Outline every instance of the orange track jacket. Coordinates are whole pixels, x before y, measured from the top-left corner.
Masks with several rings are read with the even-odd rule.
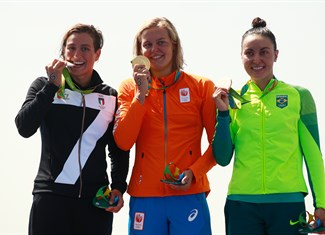
[[[136,197],[153,197],[194,194],[205,192],[207,195],[210,190],[209,183],[206,173],[216,164],[214,159],[211,146],[216,120],[216,108],[212,96],[214,89],[214,85],[212,81],[206,78],[188,74],[182,71],[176,83],[164,89],[157,79],[153,78],[150,90],[143,106],[134,96],[137,88],[133,79],[124,80],[118,90],[118,99],[119,107],[116,115],[114,131],[114,137],[117,144],[121,149],[128,150],[136,143],[134,165],[128,189],[130,195]],[[186,191],[180,190],[174,190],[160,181],[164,176],[164,168],[171,161],[182,171],[190,168],[194,175],[190,189]],[[204,127],[206,131],[208,143],[207,149],[202,156],[201,141]],[[176,76],[176,71],[162,79],[166,84],[172,84]]]

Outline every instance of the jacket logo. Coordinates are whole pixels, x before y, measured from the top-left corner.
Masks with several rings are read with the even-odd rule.
[[[189,88],[183,88],[179,90],[180,101],[181,103],[185,103],[190,102],[190,92]]]
[[[105,102],[104,98],[99,97],[98,99],[98,103],[101,105],[104,105],[105,103]]]
[[[284,107],[288,106],[288,95],[277,95],[276,98],[276,106],[280,108],[284,108]]]
[[[101,95],[99,95],[98,98],[99,108],[101,109],[105,109],[105,100],[103,96]]]

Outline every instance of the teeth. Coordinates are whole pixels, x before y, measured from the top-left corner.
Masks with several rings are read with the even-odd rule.
[[[70,62],[66,61],[66,65],[69,67],[72,67],[76,65]]]
[[[74,63],[67,61],[66,60],[66,65],[69,67],[73,67],[78,65],[82,65],[85,63],[83,62],[72,62]]]
[[[257,67],[253,67],[252,69],[256,70],[260,70],[264,68],[261,66]]]

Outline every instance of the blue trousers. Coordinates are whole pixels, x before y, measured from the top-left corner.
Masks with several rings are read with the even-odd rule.
[[[210,215],[205,194],[199,194],[180,196],[156,197],[145,197],[147,198],[131,197],[130,200],[129,223],[129,235],[179,235],[183,234],[200,235],[211,235]]]

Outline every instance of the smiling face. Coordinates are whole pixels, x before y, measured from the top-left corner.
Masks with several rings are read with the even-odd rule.
[[[273,65],[276,60],[278,56],[278,50],[275,50],[273,44],[270,39],[261,35],[257,34],[251,34],[246,37],[243,41],[242,46],[242,52],[241,54],[242,62],[246,71],[253,81],[263,90],[268,83],[273,77]]]
[[[157,27],[153,27],[148,29],[144,30],[141,36],[141,50],[143,55],[147,57],[150,61],[151,67],[151,71],[154,76],[160,77],[165,76],[171,73],[173,68],[173,53],[174,45],[170,38],[166,29]]]
[[[70,67],[69,66],[69,71],[74,80],[80,85],[84,87],[88,85],[91,79],[94,64],[99,58],[101,50],[99,49],[95,52],[93,38],[87,33],[73,33],[67,38],[66,45],[63,51],[65,60],[75,65]]]

